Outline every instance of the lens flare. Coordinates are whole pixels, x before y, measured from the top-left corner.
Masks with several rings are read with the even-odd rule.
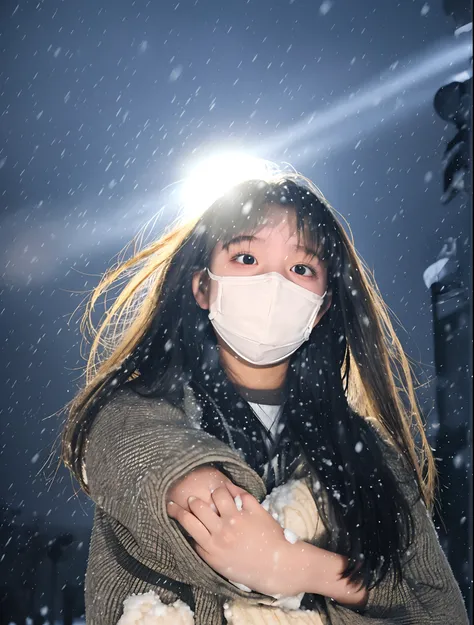
[[[267,179],[280,170],[277,165],[269,161],[241,153],[225,153],[214,156],[199,163],[193,167],[189,175],[182,182],[181,203],[185,214],[200,214],[204,211],[217,199],[231,188],[240,182],[251,179]]]

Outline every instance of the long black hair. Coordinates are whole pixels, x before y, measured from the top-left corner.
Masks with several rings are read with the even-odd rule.
[[[108,367],[93,378],[73,406],[63,440],[63,455],[66,463],[75,473],[84,489],[80,467],[83,439],[95,415],[91,405],[131,379],[137,392],[166,398],[173,403],[180,403],[184,383],[207,378],[207,391],[213,386],[228,385],[228,392],[218,393],[219,409],[229,416],[236,410],[230,383],[218,368],[210,366],[205,346],[217,342],[207,315],[196,303],[191,286],[191,276],[209,266],[211,253],[217,242],[226,243],[238,234],[254,232],[265,223],[268,207],[273,204],[290,207],[296,211],[298,236],[318,252],[318,257],[327,267],[328,287],[332,292],[332,305],[313,330],[310,339],[292,355],[288,375],[289,394],[285,410],[291,434],[299,444],[320,488],[326,493],[330,509],[321,511],[331,525],[334,550],[349,559],[343,575],[369,586],[378,584],[392,569],[396,580],[400,578],[402,556],[413,538],[413,524],[409,504],[387,463],[379,435],[365,417],[375,418],[411,471],[421,496],[429,501],[415,449],[411,418],[424,438],[422,423],[417,410],[409,367],[383,305],[352,245],[328,203],[316,189],[288,175],[271,181],[253,180],[238,185],[215,202],[187,232],[166,257],[154,299],[155,305],[132,348],[129,343],[118,365]],[[349,404],[351,380],[358,380],[359,402],[370,414],[362,414]],[[244,419],[251,419],[250,407],[241,401],[239,407]],[[432,457],[424,437],[425,456],[432,477]],[[406,389],[403,398],[395,382]]]

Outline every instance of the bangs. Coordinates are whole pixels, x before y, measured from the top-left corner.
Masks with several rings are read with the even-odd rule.
[[[337,270],[338,229],[338,224],[329,207],[323,197],[319,198],[312,190],[286,177],[273,182],[258,180],[250,180],[240,184],[230,190],[220,198],[205,212],[200,221],[200,225],[206,233],[207,253],[210,254],[215,245],[219,242],[225,246],[234,238],[240,235],[253,235],[267,223],[270,210],[275,206],[294,211],[296,218],[296,234],[299,244],[312,251],[326,267],[328,271],[328,280]]]

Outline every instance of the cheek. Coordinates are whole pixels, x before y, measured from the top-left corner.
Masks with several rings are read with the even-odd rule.
[[[221,248],[219,243],[214,249],[211,254],[209,262],[209,267],[211,271],[217,275],[222,275],[222,268],[226,265],[227,255]]]
[[[322,295],[324,293],[328,290],[328,279],[327,270],[323,270],[325,271],[320,272],[318,282],[318,290],[317,292]]]
[[[212,254],[210,260],[209,267],[212,272],[217,275],[236,275],[234,263],[232,263],[228,253],[224,250],[215,250]],[[231,272],[234,270],[234,273]]]
[[[304,287],[313,293],[319,295],[323,295],[326,289],[326,285],[325,281],[318,279],[305,281],[304,279],[298,282],[299,285]]]

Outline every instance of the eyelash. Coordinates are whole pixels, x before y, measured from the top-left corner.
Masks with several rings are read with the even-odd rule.
[[[242,251],[235,254],[231,257],[231,261],[235,261],[239,256],[250,256],[255,259],[255,256],[247,251]],[[318,273],[314,268],[309,265],[302,263],[298,263],[294,266],[302,266],[308,268],[311,272],[313,277],[317,278],[318,277]],[[307,276],[300,276],[303,277],[309,277]],[[244,263],[240,263],[238,264],[242,264]],[[301,274],[297,274],[295,275],[299,275]]]

